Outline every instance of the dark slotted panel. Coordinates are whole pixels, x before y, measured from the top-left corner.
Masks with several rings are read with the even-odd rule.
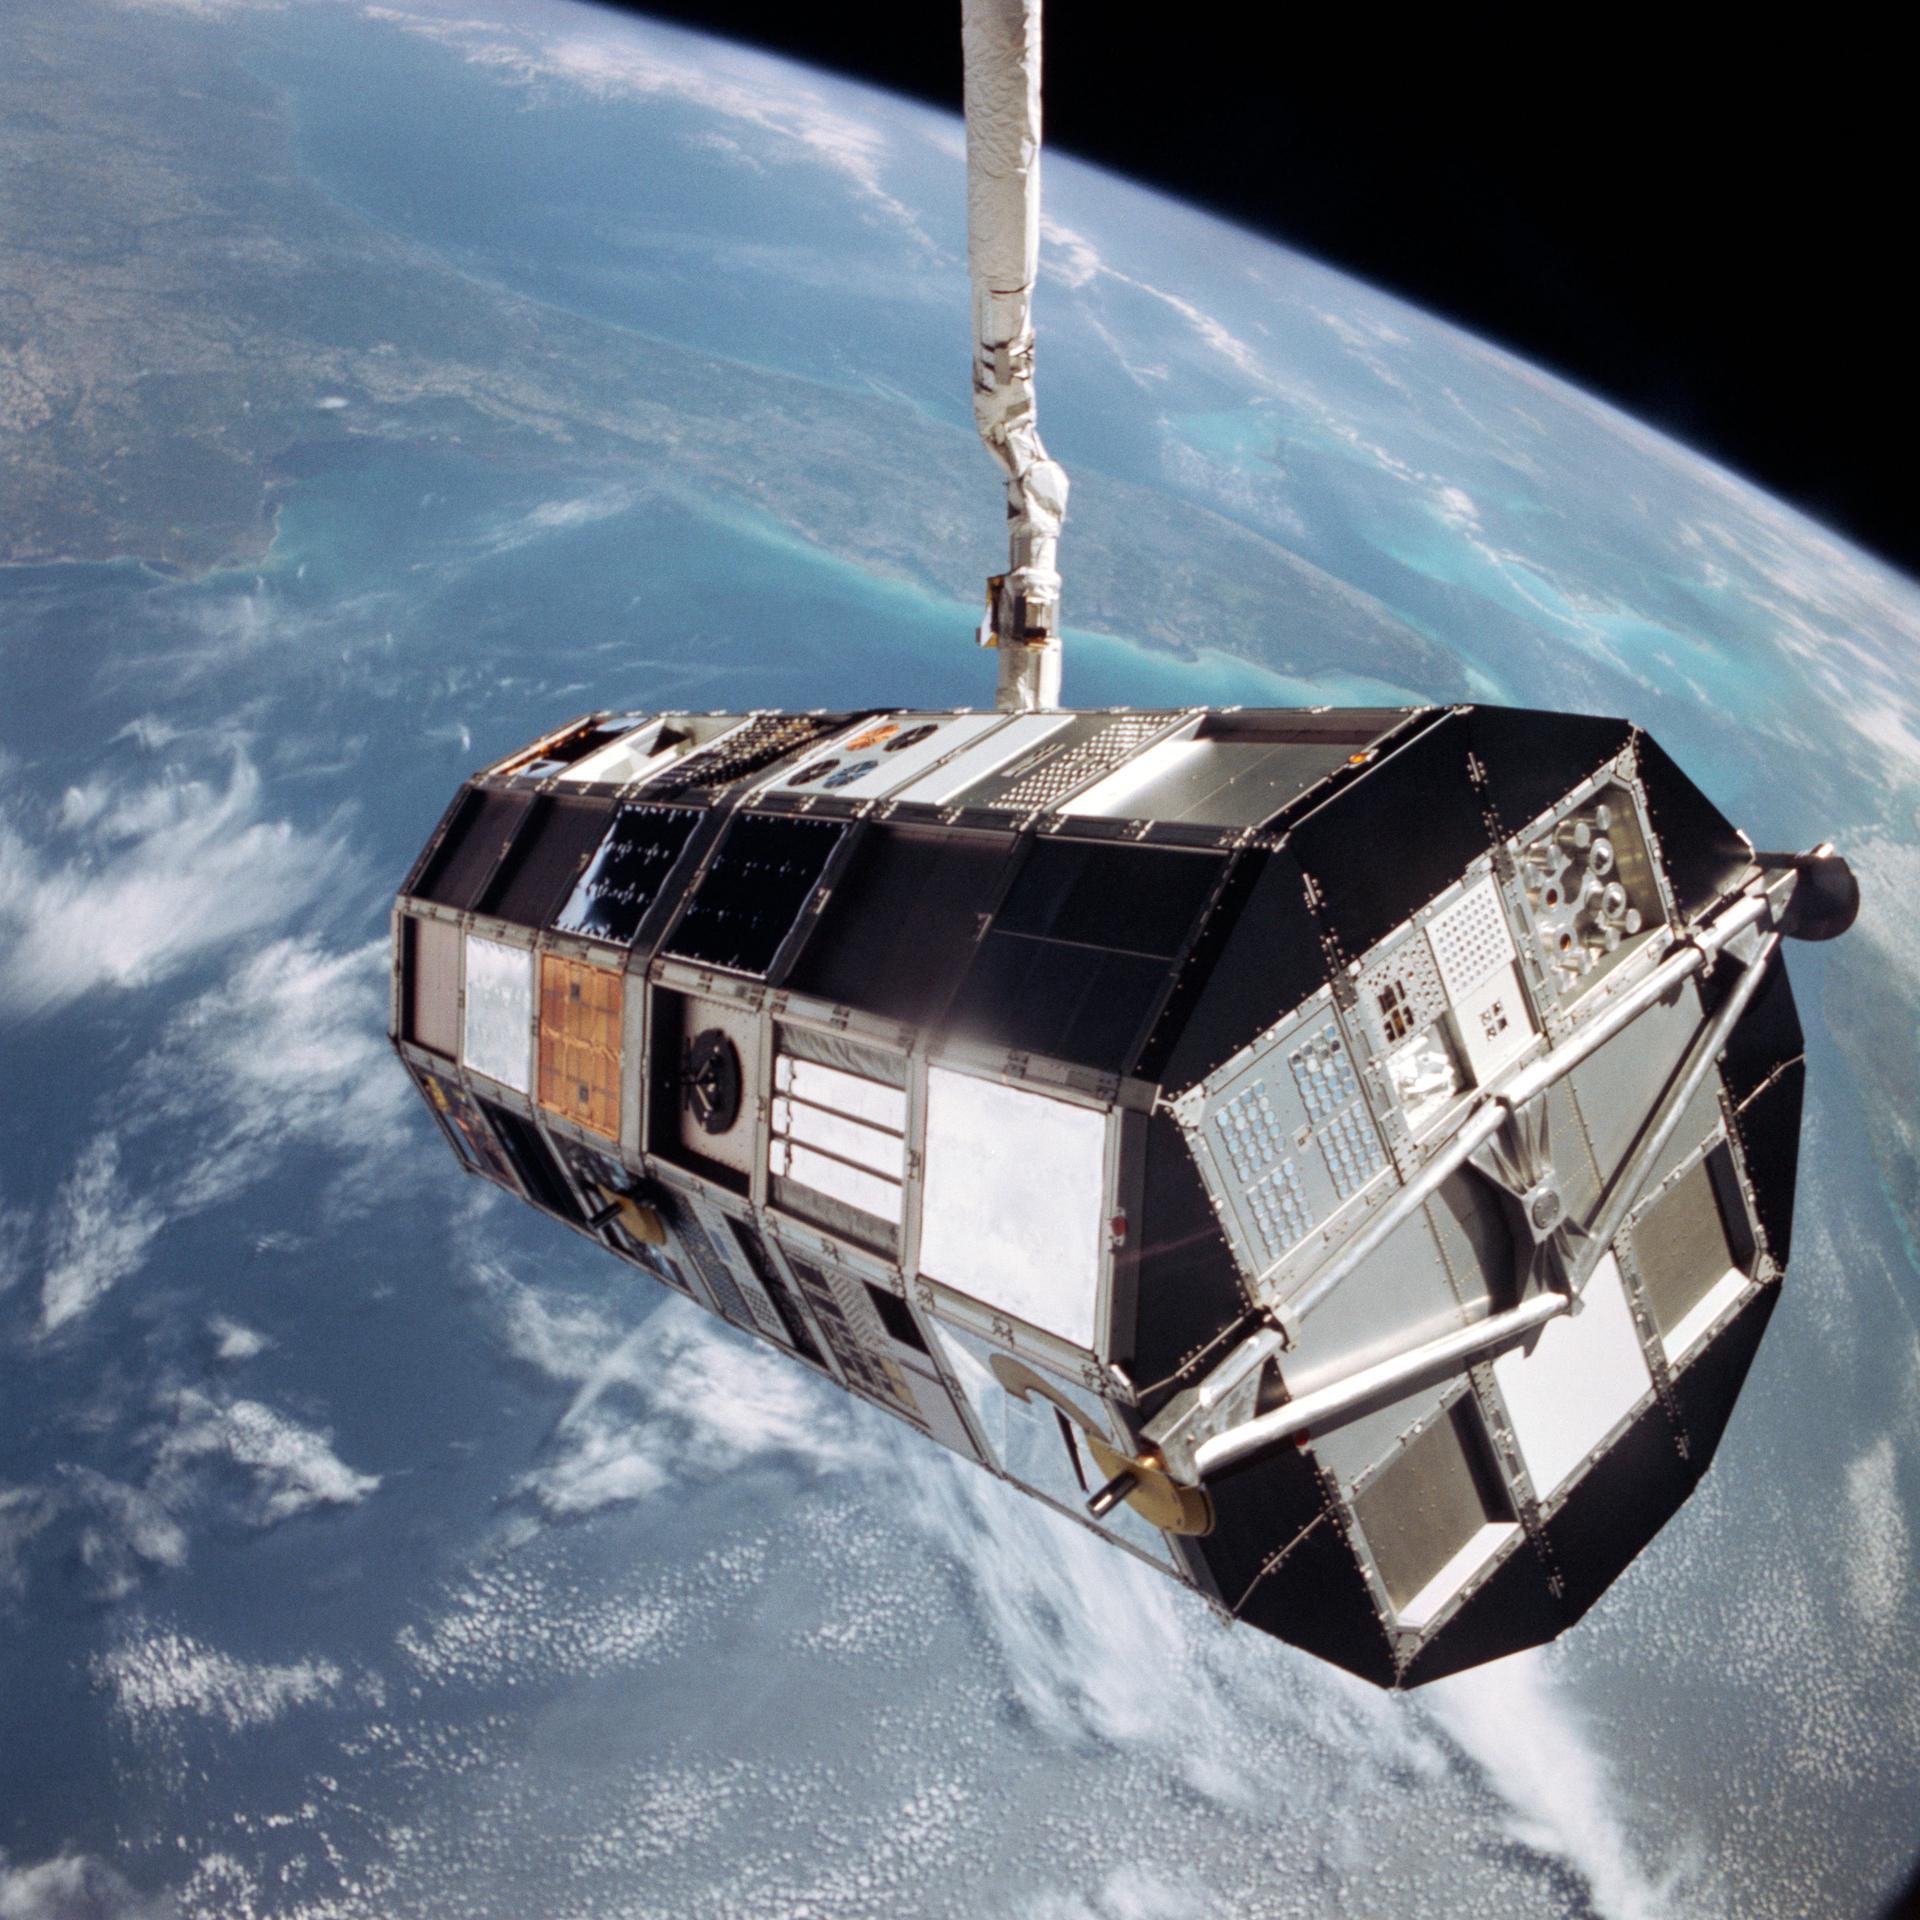
[[[424,865],[413,889],[418,896],[461,911],[470,909],[491,872],[501,858],[531,807],[531,795],[477,789],[468,791],[440,843]]]
[[[521,1184],[530,1199],[567,1219],[577,1221],[582,1218],[580,1208],[537,1127],[517,1114],[485,1100],[478,1102],[520,1178]]]
[[[1409,742],[1393,750],[1291,830],[1288,845],[1322,896],[1322,918],[1349,960],[1360,955],[1461,875],[1472,858],[1487,852],[1491,843],[1468,767],[1470,743],[1465,716],[1450,713]]]
[[[542,928],[571,889],[589,855],[604,835],[608,811],[603,803],[542,798],[476,905],[479,911],[528,927]]]
[[[520,1191],[513,1169],[494,1133],[458,1082],[407,1063],[435,1115],[465,1166],[515,1193]]]
[[[1690,919],[1738,884],[1751,862],[1751,846],[1655,741],[1643,733],[1637,740],[1637,763],[1667,878],[1683,914]]]
[[[704,814],[694,809],[630,806],[621,808],[554,922],[557,930],[622,945],[630,945]]]
[[[1307,905],[1304,878],[1289,851],[1253,852],[1243,855],[1209,918],[1141,1055],[1137,1072],[1180,1090],[1206,1077],[1258,1034],[1325,984],[1328,973],[1318,931]]]
[[[730,1265],[690,1206],[676,1196],[672,1206],[672,1227],[722,1315],[745,1330],[758,1334],[759,1326],[732,1273]]]
[[[674,957],[765,977],[800,917],[846,831],[845,823],[745,814],[733,820],[665,949]]]
[[[1010,835],[950,833],[934,829],[879,827],[867,832],[787,982],[795,990],[919,1026],[938,1017],[972,960],[981,922],[991,909],[1018,844]]]
[[[1559,713],[1479,706],[1468,717],[1472,751],[1482,770],[1486,796],[1504,835],[1514,836],[1624,749],[1632,734],[1625,720]]]

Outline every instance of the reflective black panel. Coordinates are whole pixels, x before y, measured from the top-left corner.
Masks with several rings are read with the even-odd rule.
[[[1690,919],[1739,883],[1751,862],[1751,848],[1746,840],[1655,742],[1642,733],[1637,740],[1636,759],[1667,877],[1681,911]]]
[[[555,920],[557,930],[622,945],[632,944],[643,920],[704,815],[698,810],[640,806],[622,807]]]
[[[515,838],[511,848],[478,901],[477,910],[523,926],[543,928],[559,901],[570,891],[582,865],[603,834],[608,810],[602,802],[541,798]]]
[[[442,841],[426,861],[413,888],[415,895],[458,910],[469,910],[519,828],[531,805],[531,795],[474,789],[468,791],[449,824]]]
[[[1461,875],[1470,861],[1489,850],[1490,837],[1469,772],[1470,741],[1464,715],[1450,714],[1394,750],[1290,831],[1289,847],[1319,891],[1323,924],[1349,959],[1355,959]]]
[[[1046,838],[1035,841],[994,921],[996,931],[1168,959],[1179,952],[1225,863],[1224,857],[1133,845]]]
[[[1171,969],[1163,960],[993,932],[984,941],[946,1019],[946,1028],[956,1038],[1044,1055],[1111,1073],[1123,1071],[1163,994]]]
[[[1481,768],[1486,797],[1504,835],[1515,835],[1621,752],[1632,734],[1626,721],[1582,715],[1478,706],[1469,715],[1472,750]]]
[[[1177,980],[1172,994],[1143,1051],[1137,1072],[1180,1090],[1206,1077],[1256,1036],[1326,983],[1327,968],[1318,930],[1309,911],[1303,874],[1284,848],[1269,855],[1253,849],[1242,855]]]
[[[1012,836],[889,826],[870,829],[853,852],[848,873],[837,885],[787,983],[796,990],[918,1026],[939,1016],[971,961],[981,925],[990,912],[1019,842]]]
[[[844,823],[761,815],[743,815],[732,820],[684,915],[670,937],[666,950],[675,957],[762,977],[767,976],[847,830]]]

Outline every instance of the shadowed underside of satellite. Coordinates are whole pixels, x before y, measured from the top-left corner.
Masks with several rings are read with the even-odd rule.
[[[1789,1252],[1804,1065],[1781,937],[1830,938],[1851,924],[1858,891],[1837,854],[1759,855],[1655,743],[1624,720],[1493,708],[1061,711],[1056,545],[1068,487],[1034,429],[1030,297],[1037,253],[1038,0],[968,0],[966,34],[975,417],[1006,478],[1011,555],[978,634],[1000,657],[996,711],[588,715],[490,768],[462,788],[404,885],[394,913],[393,1042],[463,1164],[823,1376],[1103,1533],[1240,1619],[1382,1684],[1409,1686],[1551,1638],[1586,1610],[1684,1501],[1712,1459],[1777,1296]]]

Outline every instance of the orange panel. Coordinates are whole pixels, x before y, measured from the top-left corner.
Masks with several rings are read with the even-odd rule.
[[[546,954],[541,961],[538,1100],[542,1107],[612,1139],[619,1136],[623,975],[603,968]]]

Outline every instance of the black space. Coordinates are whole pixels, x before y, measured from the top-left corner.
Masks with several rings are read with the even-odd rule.
[[[1690,11],[1642,18],[1565,11],[1469,21],[1450,8],[1407,21],[1375,9],[1150,8],[1139,0],[1048,0],[1045,79],[1048,142],[1223,213],[1496,339],[1735,468],[1911,572],[1920,573],[1920,524],[1904,477],[1920,425],[1910,304],[1915,176],[1908,67],[1892,45],[1833,13],[1727,15],[1711,47]],[[958,109],[958,6],[950,0],[842,0],[821,9],[738,0],[627,8],[738,38]],[[1167,18],[1187,23],[1191,39],[1169,47]]]

